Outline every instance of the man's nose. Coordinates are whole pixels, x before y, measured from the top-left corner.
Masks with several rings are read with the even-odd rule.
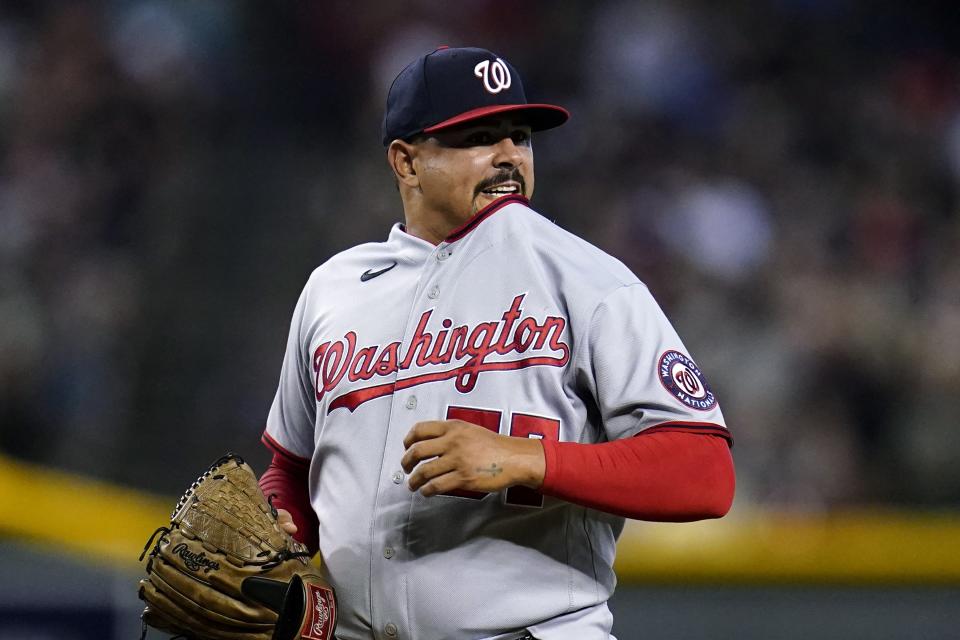
[[[501,168],[512,168],[519,167],[523,162],[523,157],[520,149],[514,142],[511,136],[506,136],[495,144],[496,150],[493,159],[494,166]]]

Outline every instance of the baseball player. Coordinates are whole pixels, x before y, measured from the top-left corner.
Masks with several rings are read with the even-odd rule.
[[[401,197],[405,222],[393,226],[385,242],[365,243],[332,257],[312,273],[294,310],[280,381],[263,439],[275,456],[260,485],[283,508],[286,527],[322,557],[324,570],[339,596],[339,639],[609,639],[613,619],[606,603],[614,590],[614,548],[625,518],[684,522],[725,515],[735,489],[729,432],[707,380],[646,288],[622,263],[550,222],[530,207],[535,181],[531,133],[560,126],[569,116],[560,106],[527,103],[518,71],[502,57],[480,48],[442,48],[417,58],[398,75],[388,92],[382,139]]]

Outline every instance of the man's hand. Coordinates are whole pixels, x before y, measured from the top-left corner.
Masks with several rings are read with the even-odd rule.
[[[442,494],[458,489],[482,492],[495,492],[511,486],[522,485],[538,490],[542,484],[545,470],[544,450],[538,439],[503,436],[477,425],[459,420],[417,422],[404,439],[406,451],[401,461],[404,471],[410,475],[409,486],[412,492],[419,489],[423,496]]]

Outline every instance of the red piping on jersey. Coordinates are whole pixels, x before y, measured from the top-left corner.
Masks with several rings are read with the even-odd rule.
[[[310,462],[310,458],[304,458],[293,453],[288,450],[271,437],[268,433],[264,432],[262,436],[261,440],[269,449],[289,462],[300,467],[309,468]]]
[[[445,239],[446,242],[453,242],[460,239],[468,233],[481,222],[488,217],[505,206],[512,203],[519,203],[529,207],[529,201],[525,196],[519,195],[508,195],[499,198],[480,210],[470,219],[462,225],[451,232]]]
[[[661,432],[680,432],[715,435],[722,437],[727,440],[730,447],[732,448],[734,440],[728,429],[720,425],[714,423],[685,421],[670,421],[653,426],[638,433],[637,436],[647,434]]]

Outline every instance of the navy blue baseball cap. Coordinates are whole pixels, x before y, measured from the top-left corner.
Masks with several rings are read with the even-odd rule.
[[[537,132],[559,126],[569,118],[568,111],[558,106],[546,104],[532,104],[527,102],[519,73],[508,61],[482,48],[455,48],[441,47],[416,59],[400,72],[393,82],[388,93],[382,133],[385,147],[394,139],[406,139],[418,133],[431,133],[491,115],[509,112],[521,114],[523,122]]]

